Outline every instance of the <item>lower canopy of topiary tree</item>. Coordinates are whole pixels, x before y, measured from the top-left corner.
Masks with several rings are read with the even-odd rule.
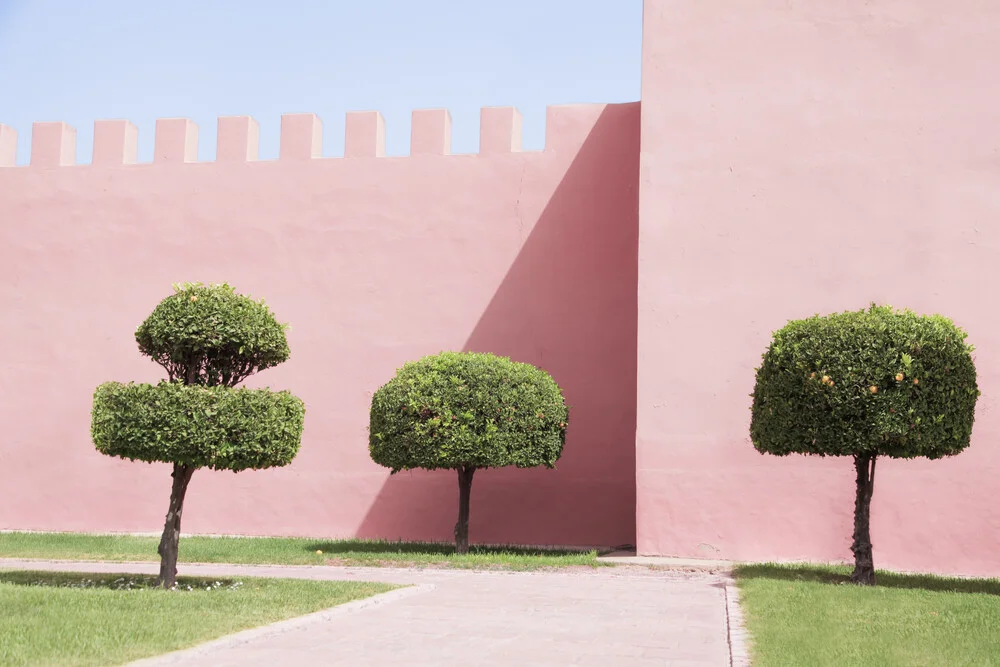
[[[304,420],[304,403],[290,393],[258,389],[198,386],[164,382],[157,385],[111,383],[102,384],[95,392],[91,427],[93,442],[100,453],[130,460],[171,463],[173,467],[170,501],[158,550],[161,557],[160,581],[165,588],[174,586],[184,501],[193,473],[200,468],[234,471],[277,467],[289,464],[298,452]]]

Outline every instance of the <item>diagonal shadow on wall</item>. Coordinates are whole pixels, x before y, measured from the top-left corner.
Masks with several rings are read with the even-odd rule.
[[[486,470],[476,475],[473,491],[470,534],[473,542],[566,545],[608,545],[635,544],[635,465],[639,103],[605,107],[467,341],[464,350],[495,353],[540,366],[550,372],[563,389],[572,409],[567,445],[556,470]],[[358,536],[373,538],[450,540],[457,513],[457,480],[454,471],[411,471],[389,477],[359,527]],[[435,525],[435,534],[416,533],[413,526]]]

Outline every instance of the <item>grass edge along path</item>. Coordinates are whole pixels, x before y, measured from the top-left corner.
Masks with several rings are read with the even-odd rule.
[[[583,551],[536,549],[511,546],[496,547],[472,546],[466,555],[455,555],[454,545],[438,543],[396,542],[369,540],[327,540],[315,538],[225,537],[186,535],[180,541],[179,562],[267,565],[330,565],[384,567],[433,567],[524,571],[566,567],[602,567],[611,565],[599,561],[597,550]],[[0,532],[0,558],[107,561],[112,562],[158,562],[158,537],[116,534]]]
[[[130,574],[90,574],[0,570],[0,638],[0,665],[65,665],[75,667],[118,664],[194,646],[229,634],[315,612],[389,591],[399,587],[381,583],[295,580],[236,577],[221,579],[179,576],[176,592],[156,588],[154,576]]]
[[[739,588],[740,604],[754,667],[816,666],[947,665],[951,667],[1000,665],[1000,579],[961,579],[878,571],[874,589],[849,584],[850,566],[756,564],[735,566],[733,574]]]

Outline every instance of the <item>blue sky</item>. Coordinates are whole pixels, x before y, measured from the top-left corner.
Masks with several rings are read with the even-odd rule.
[[[546,104],[637,101],[640,93],[641,0],[363,0],[281,0],[175,0],[168,2],[109,0],[0,0],[0,121],[19,132],[18,163],[28,161],[31,122],[62,120],[78,130],[78,162],[90,162],[94,119],[127,118],[139,127],[139,161],[151,160],[155,118],[185,116],[200,125],[200,160],[214,160],[217,116],[251,114],[261,125],[261,159],[276,157],[281,113],[316,112],[324,121],[324,155],[342,155],[344,113],[350,110],[380,110],[386,118],[388,154],[408,154],[410,113],[413,108],[449,108],[453,118],[453,152],[477,152],[480,106],[514,105],[524,114],[525,149],[538,149],[543,143]]]

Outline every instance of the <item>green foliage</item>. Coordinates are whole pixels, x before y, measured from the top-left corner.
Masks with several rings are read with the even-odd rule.
[[[219,385],[233,386],[255,372],[274,366],[288,359],[290,353],[285,334],[285,327],[278,322],[264,303],[236,293],[228,284],[207,286],[193,283],[175,286],[175,293],[162,301],[136,331],[136,340],[142,353],[150,357],[166,369],[171,380],[182,380],[188,384]]]
[[[533,366],[488,354],[472,353],[444,353],[405,364],[393,379],[373,395],[370,417],[370,452],[372,460],[395,471],[413,469],[455,469],[466,466],[477,468],[553,466],[563,451],[569,414],[559,387],[548,373]]]
[[[971,346],[965,343],[967,334],[942,315],[924,316],[872,305],[871,309],[793,321],[776,333],[758,371],[752,410],[751,438],[757,451],[780,455],[795,453],[840,456],[871,454],[900,458],[926,457],[932,459],[956,454],[968,447],[979,393]]]
[[[190,386],[179,383],[162,382],[157,385],[109,382],[97,387],[94,398],[91,433],[97,450],[106,455],[150,462],[164,462],[238,472],[247,469],[260,469],[290,464],[299,449],[305,410],[303,402],[288,392],[276,392],[265,389]]]

